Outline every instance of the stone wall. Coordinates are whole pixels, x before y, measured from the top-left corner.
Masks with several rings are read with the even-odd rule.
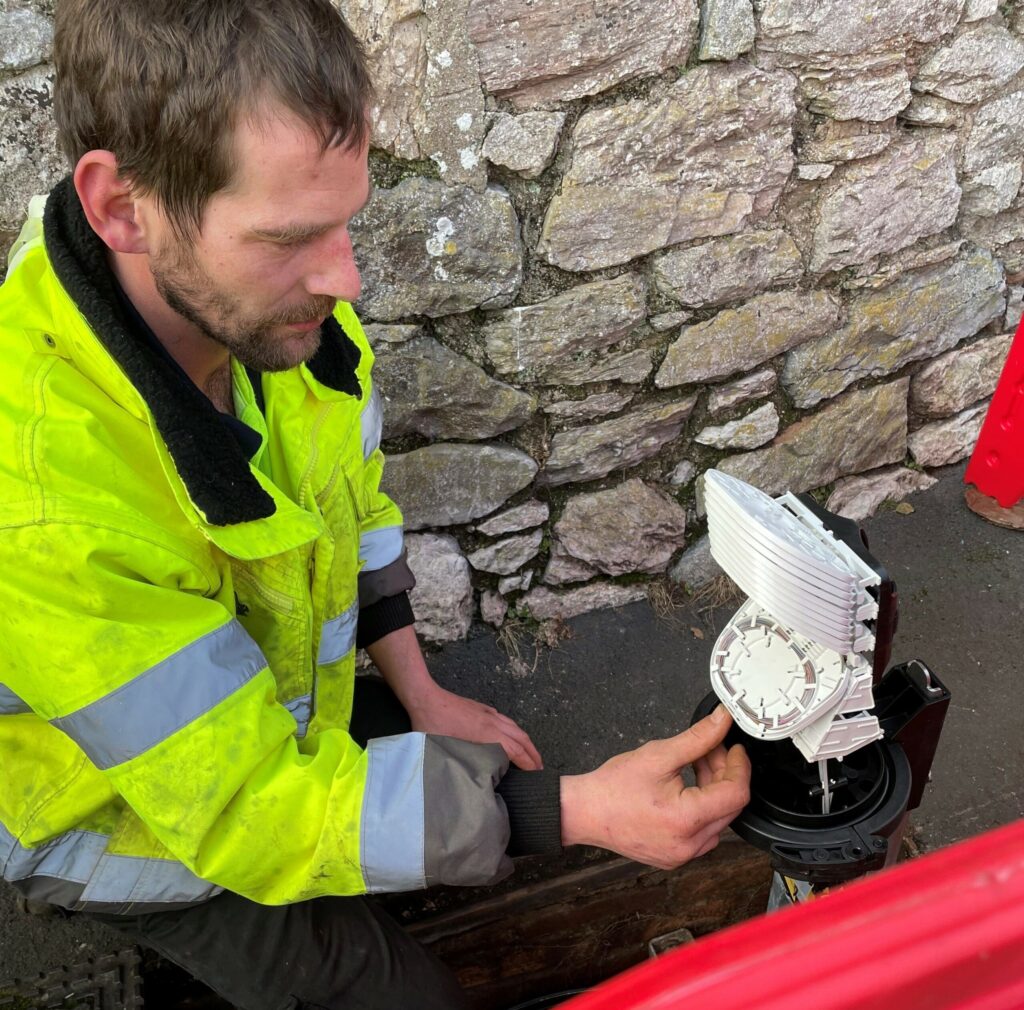
[[[662,573],[696,586],[713,572],[702,530],[699,475],[712,464],[772,492],[813,490],[832,507],[862,518],[886,499],[929,485],[928,469],[964,458],[973,444],[1024,299],[1024,0],[487,0],[337,0],[369,51],[379,87],[372,158],[377,194],[354,228],[366,293],[358,306],[376,350],[378,383],[386,398],[387,487],[407,513],[411,561],[422,582],[413,599],[425,634],[434,641],[464,636],[477,616],[497,626],[511,613],[543,620],[639,599]],[[30,194],[45,190],[60,174],[49,116],[50,5],[0,0],[0,232],[14,232]]]

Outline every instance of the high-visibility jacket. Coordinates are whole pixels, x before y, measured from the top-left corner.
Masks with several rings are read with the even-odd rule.
[[[0,296],[0,872],[27,894],[72,908],[153,910],[202,901],[224,888],[269,905],[326,895],[410,889],[437,882],[486,883],[507,874],[508,814],[495,788],[508,766],[501,748],[414,733],[371,741],[365,752],[348,735],[359,597],[386,593],[387,573],[404,562],[400,513],[379,488],[381,414],[371,377],[373,355],[351,307],[340,303],[314,359],[290,371],[262,376],[263,412],[244,369],[232,363],[237,417],[263,434],[263,448],[248,461],[206,397],[168,372],[169,363],[130,335],[112,289],[105,248],[89,227],[68,180],[51,193],[43,222],[29,221]]]

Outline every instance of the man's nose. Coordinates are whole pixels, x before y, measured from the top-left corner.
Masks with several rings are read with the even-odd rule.
[[[347,232],[343,236],[325,243],[318,250],[313,268],[306,278],[306,289],[310,295],[324,295],[346,302],[353,302],[358,299],[361,289],[361,278],[355,261],[351,241]]]

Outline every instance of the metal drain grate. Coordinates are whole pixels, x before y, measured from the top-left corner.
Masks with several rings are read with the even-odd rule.
[[[118,953],[99,957],[68,968],[57,969],[40,976],[36,981],[13,980],[8,982],[0,981],[0,1010],[138,1010],[144,1005],[140,991],[139,956],[135,949],[127,949]]]

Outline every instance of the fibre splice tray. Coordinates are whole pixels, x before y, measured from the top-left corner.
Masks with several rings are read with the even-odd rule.
[[[821,508],[809,495],[785,495],[776,500],[745,483],[714,469],[705,474],[705,491],[712,556],[748,598],[719,635],[711,660],[712,691],[696,709],[695,722],[722,702],[735,720],[725,744],[743,743],[752,763],[751,802],[731,825],[747,842],[769,852],[774,870],[792,879],[824,886],[842,882],[879,868],[896,856],[907,812],[920,805],[951,695],[925,664],[915,660],[887,669],[898,618],[896,586],[886,571],[867,550],[867,538],[857,524]]]

